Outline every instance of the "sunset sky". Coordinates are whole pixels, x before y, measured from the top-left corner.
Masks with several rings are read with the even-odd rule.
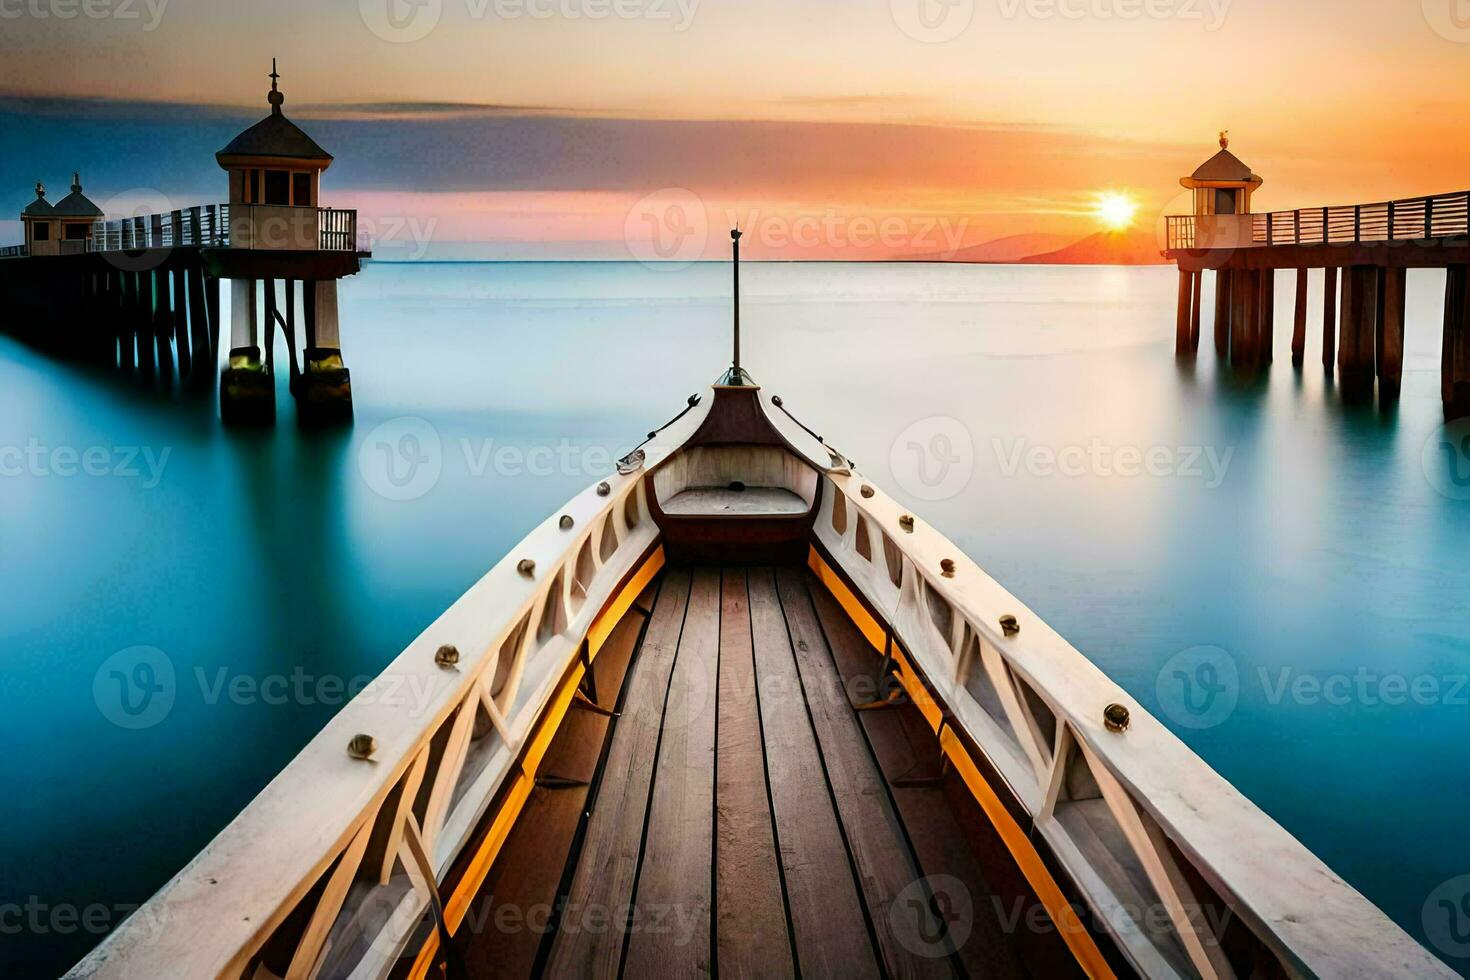
[[[1077,239],[1102,227],[1093,210],[1100,193],[1125,194],[1139,202],[1138,228],[1188,206],[1177,180],[1214,152],[1217,130],[1230,129],[1233,150],[1266,179],[1258,210],[1414,196],[1470,187],[1470,4],[1460,0],[432,0],[250,0],[0,0],[0,183],[17,215],[38,178],[60,193],[79,167],[89,195],[112,211],[157,198],[176,206],[223,199],[225,184],[211,154],[264,110],[271,56],[279,58],[287,113],[338,157],[323,186],[326,203],[357,207],[387,248],[489,241],[500,255],[626,257],[636,228],[682,214],[712,229],[732,216],[753,227],[752,255],[809,258],[939,253],[1010,234],[1049,233]],[[711,256],[726,247],[722,231],[706,235]],[[0,221],[5,241],[18,240],[18,221]]]

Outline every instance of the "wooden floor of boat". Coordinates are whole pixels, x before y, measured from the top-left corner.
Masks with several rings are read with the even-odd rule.
[[[935,737],[912,705],[858,712],[853,706],[875,698],[881,661],[826,590],[804,568],[672,567],[638,601],[593,662],[597,698],[617,716],[571,710],[548,751],[536,788],[455,936],[469,976],[637,977],[655,976],[1081,976],[1080,972],[995,833],[956,776],[940,765]]]

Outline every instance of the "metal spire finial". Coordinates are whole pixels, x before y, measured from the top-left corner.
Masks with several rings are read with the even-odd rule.
[[[276,115],[280,114],[284,98],[283,94],[279,91],[277,82],[280,76],[277,70],[276,58],[272,58],[272,71],[269,76],[272,81],[270,93],[268,95],[268,101],[272,107],[272,113]]]
[[[1222,150],[1227,149],[1229,142],[1229,130],[1222,130],[1219,134],[1219,144]]]

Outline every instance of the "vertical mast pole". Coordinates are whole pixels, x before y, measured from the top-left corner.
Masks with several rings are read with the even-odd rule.
[[[741,372],[740,353],[740,297],[739,274],[739,245],[742,234],[737,228],[731,231],[731,236],[733,248],[734,325],[733,344],[733,373],[736,383],[740,383]]]

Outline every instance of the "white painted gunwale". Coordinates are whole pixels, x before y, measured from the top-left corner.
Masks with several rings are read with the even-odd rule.
[[[606,517],[619,519],[629,494],[638,494],[647,466],[628,475],[610,474],[605,498],[593,483],[542,522],[396,657],[372,684],[342,708],[301,751],[193,860],[67,974],[76,978],[234,976],[346,846],[452,712],[524,616],[530,614],[529,644],[558,569],[573,566],[581,545]],[[658,531],[642,502],[641,519],[599,571],[587,596],[564,630],[533,653],[535,678],[519,691],[506,716],[520,745],[544,711],[559,678],[572,666],[586,633],[623,578],[656,543]],[[710,410],[707,396],[642,446],[649,462],[664,458],[691,437]],[[406,690],[429,691],[422,713],[378,701],[389,684]],[[516,753],[500,752],[501,772],[476,784],[484,787],[483,810],[512,768]],[[349,757],[346,745],[359,732],[373,735],[377,750],[369,763]],[[437,667],[434,654],[442,644],[454,644],[462,653],[458,670]],[[516,569],[524,558],[536,562],[531,580]],[[563,514],[574,518],[570,532],[559,527]]]
[[[831,471],[814,532],[836,563],[888,622],[939,697],[1035,818],[1048,790],[1036,771],[987,728],[989,718],[953,680],[954,664],[943,659],[950,647],[920,605],[914,575],[936,593],[1041,696],[1063,724],[1100,760],[1223,897],[1233,897],[1255,932],[1302,974],[1347,978],[1457,976],[1211,767],[1139,703],[943,535],[851,467]],[[1035,825],[1096,908],[1101,882],[1055,817],[1043,816]],[[895,543],[906,559],[901,589],[892,585],[884,564],[881,537],[874,537],[871,563],[854,550],[858,513]],[[1117,938],[1149,977],[1174,972],[1135,934]],[[1128,707],[1131,721],[1125,733],[1110,732],[1103,724],[1103,709],[1113,702]],[[848,507],[846,534],[837,535],[831,520],[836,490]],[[1014,614],[1022,625],[1018,634],[1007,638],[998,625],[1003,614]],[[900,516],[915,517],[912,533],[900,528]],[[763,409],[773,418],[783,413],[762,397]],[[954,561],[953,578],[942,575],[942,560]]]

